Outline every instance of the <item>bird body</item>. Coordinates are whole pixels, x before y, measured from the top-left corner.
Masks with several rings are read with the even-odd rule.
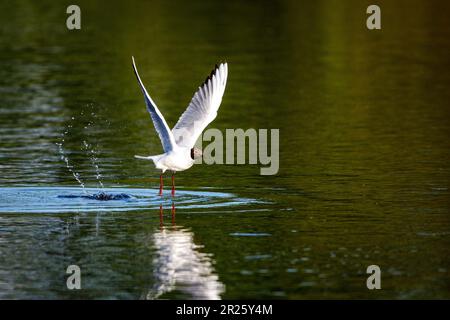
[[[171,131],[163,116],[143,85],[137,70],[133,56],[132,61],[132,65],[139,84],[142,91],[147,108],[160,139],[164,150],[163,154],[148,156],[135,156],[136,158],[148,160],[152,160],[156,168],[164,172],[170,169],[173,173],[186,170],[193,166],[195,160],[202,156],[202,151],[194,147],[195,143],[209,123],[215,119],[225,90],[228,73],[228,66],[226,62],[216,66],[194,95],[187,109],[180,117],[176,124]],[[160,193],[162,193],[162,174],[160,177]],[[174,178],[172,175],[172,194],[174,194]]]
[[[156,168],[162,170],[163,174],[166,170],[170,170],[174,172],[186,170],[193,166],[195,160],[191,158],[190,153],[191,153],[190,148],[182,147],[176,147],[175,149],[163,154],[145,157],[141,156],[135,156],[136,158],[141,159],[148,160],[152,160]]]

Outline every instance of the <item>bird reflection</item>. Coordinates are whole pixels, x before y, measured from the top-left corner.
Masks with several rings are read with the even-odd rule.
[[[160,228],[153,236],[153,244],[156,249],[156,255],[153,261],[153,266],[154,284],[150,291],[145,296],[146,299],[155,299],[162,298],[163,295],[171,292],[182,293],[184,298],[193,299],[204,299],[215,300],[219,299],[224,290],[224,285],[220,282],[213,265],[214,262],[210,254],[198,251],[202,246],[194,243],[194,234],[189,230],[175,224],[175,205],[173,202],[171,210],[171,221],[167,227],[164,223],[164,214],[162,206],[160,206],[159,214],[160,220]]]

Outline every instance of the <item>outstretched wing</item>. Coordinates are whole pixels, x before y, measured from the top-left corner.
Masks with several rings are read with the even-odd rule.
[[[168,152],[172,150],[175,144],[175,139],[163,116],[151,98],[144,86],[141,80],[139,75],[135,64],[134,57],[132,57],[132,63],[134,71],[141,89],[144,95],[144,99],[147,107],[148,112],[149,112],[155,128],[158,134],[162,144],[164,152]]]
[[[195,144],[198,138],[209,123],[213,121],[217,115],[218,110],[225,90],[228,72],[227,63],[222,63],[214,69],[194,95],[187,109],[181,116],[172,131],[178,146],[192,148]]]

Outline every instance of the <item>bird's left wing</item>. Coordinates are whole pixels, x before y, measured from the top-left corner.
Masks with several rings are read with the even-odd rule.
[[[178,146],[192,148],[195,144],[198,138],[209,123],[213,121],[217,115],[218,110],[225,90],[228,73],[228,68],[227,63],[222,63],[214,69],[194,95],[186,111],[182,114],[172,131]]]
[[[164,152],[172,151],[176,143],[172,132],[166,122],[163,116],[151,98],[144,86],[141,80],[139,75],[135,64],[134,57],[132,57],[132,63],[134,71],[141,89],[143,93],[148,112],[150,113],[154,126],[158,134],[160,139],[163,146]]]

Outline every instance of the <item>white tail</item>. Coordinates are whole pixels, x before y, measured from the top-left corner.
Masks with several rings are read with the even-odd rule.
[[[159,154],[161,155],[145,156],[141,156],[135,155],[135,158],[147,160],[152,160],[154,162],[155,166],[159,160],[165,155],[163,154]]]
[[[138,159],[150,160],[154,160],[153,159],[154,156],[146,156],[148,157],[136,155],[134,157]]]
[[[135,155],[135,158],[147,160],[152,160],[154,164],[157,169],[161,169],[163,173],[167,170],[167,167],[166,167],[158,162],[163,158],[165,154],[160,154],[162,155],[146,156],[148,157]]]

